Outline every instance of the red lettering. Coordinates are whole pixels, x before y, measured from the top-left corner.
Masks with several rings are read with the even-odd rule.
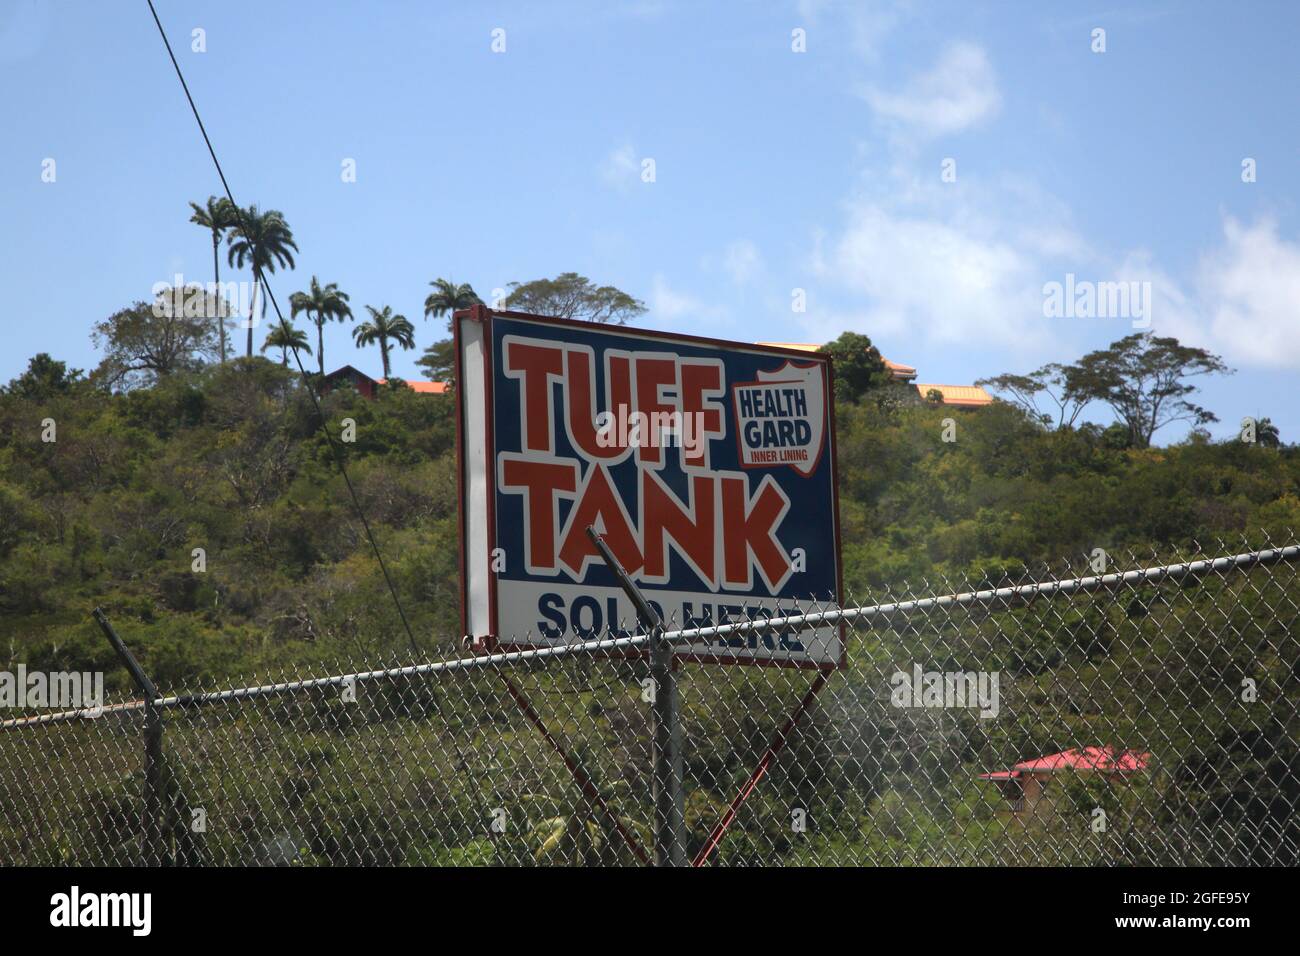
[[[698,447],[695,454],[684,454],[684,464],[688,466],[707,466],[708,435],[722,435],[721,411],[714,403],[708,403],[714,407],[705,407],[704,393],[708,391],[721,392],[721,368],[717,363],[701,364],[684,362],[681,369],[681,403],[684,414],[703,423],[703,432],[695,437]]]
[[[751,552],[769,587],[776,589],[790,571],[790,561],[773,534],[790,503],[772,480],[765,478],[753,499],[747,502],[747,479],[738,477],[722,477],[722,504],[725,582],[732,585],[748,585],[750,581],[750,558]]]
[[[559,378],[563,371],[563,351],[558,347],[528,344],[517,341],[508,341],[506,347],[506,365],[508,372],[521,372],[522,384],[521,412],[525,426],[525,447],[529,450],[554,453],[551,431],[552,425],[552,378]]]
[[[578,470],[576,463],[541,462],[503,456],[501,485],[505,490],[522,489],[524,494],[530,567],[535,570],[552,570],[556,568],[555,543],[557,534],[555,498],[557,493],[573,494],[576,488]]]
[[[631,365],[629,356],[607,353],[607,375],[610,386],[610,400],[609,411],[616,415],[620,407],[631,410]]]
[[[659,386],[676,384],[676,361],[671,359],[637,357],[636,362],[636,410],[645,416],[645,426],[640,437],[641,462],[656,464],[661,462],[661,443],[660,426],[666,421],[670,421],[675,407],[663,403],[659,397]],[[663,413],[666,417],[660,418],[655,413]]]
[[[605,437],[603,446],[598,442],[595,424],[597,413],[595,405],[591,353],[570,348],[566,355],[568,399],[568,418],[570,435],[580,451],[590,459],[598,460],[616,458],[623,454],[625,446],[621,442],[622,436],[617,427],[616,404],[609,413],[612,421]],[[624,374],[628,365],[625,359],[622,363]],[[629,387],[625,379],[622,386],[624,391]]]
[[[642,559],[635,532],[631,526],[603,465],[595,464],[589,468],[586,484],[570,518],[559,556],[561,562],[576,574],[580,574],[585,559],[598,553],[586,534],[586,527],[593,526],[600,531],[619,562],[630,575],[642,566]]]
[[[666,535],[671,536],[708,582],[715,582],[714,518],[715,514],[714,480],[712,476],[694,476],[691,485],[691,504],[695,514],[694,520],[688,511],[652,471],[643,471],[641,484],[643,546],[646,576],[661,579],[667,572]]]

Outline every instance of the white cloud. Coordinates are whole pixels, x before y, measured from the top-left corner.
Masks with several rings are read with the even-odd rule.
[[[1276,222],[1264,219],[1247,228],[1229,216],[1224,223],[1224,247],[1202,260],[1198,282],[1208,305],[1206,309],[1212,339],[1230,361],[1273,368],[1300,368],[1300,244],[1279,237]]]
[[[882,121],[905,134],[928,138],[959,132],[980,123],[996,114],[1000,107],[1001,99],[996,78],[984,50],[976,44],[958,42],[948,46],[930,70],[913,78],[903,89],[892,93],[872,86],[862,90],[861,94]]]
[[[823,251],[816,271],[867,300],[857,311],[863,324],[857,327],[873,335],[910,334],[931,342],[950,345],[984,343],[1018,347],[1036,344],[1045,334],[1041,309],[1041,273],[1037,260],[995,229],[976,231],[955,222],[916,216],[873,202],[856,205],[844,232]]]
[[[1096,256],[1072,227],[1069,209],[1055,197],[1015,176],[986,179],[964,173],[958,183],[941,183],[937,164],[929,176],[918,175],[901,163],[887,170],[865,169],[859,194],[849,202],[842,227],[819,235],[809,264],[818,281],[810,292],[809,327],[820,335],[827,330],[817,325],[829,314],[854,322],[846,327],[875,337],[904,335],[919,345],[991,347],[1025,353],[1041,353],[1061,336],[1043,316],[1042,284],[1068,270],[1086,272]]]
[[[796,10],[806,25],[815,26],[821,21],[822,14],[828,11],[843,14],[842,30],[849,38],[852,49],[866,60],[874,60],[888,35],[911,13],[913,6],[912,0],[873,0],[870,4],[857,0],[797,0]]]
[[[640,168],[634,147],[629,143],[610,151],[600,166],[600,176],[607,185],[617,189],[630,189],[638,180]]]
[[[1300,369],[1300,244],[1280,236],[1275,221],[1264,218],[1247,227],[1231,216],[1224,217],[1221,245],[1203,255],[1188,285],[1190,290],[1152,264],[1148,254],[1131,257],[1124,267],[1127,277],[1150,280],[1153,286],[1153,330],[1221,354],[1230,365]]]
[[[1275,221],[1263,218],[1249,227],[1228,215],[1223,220],[1223,241],[1204,255],[1185,282],[1160,269],[1146,249],[1130,253],[1115,273],[1121,281],[1149,281],[1152,288],[1152,332],[1221,354],[1229,365],[1279,369],[1300,369],[1300,244],[1280,236]]]
[[[927,139],[971,128],[996,114],[1001,102],[994,70],[981,46],[958,42],[946,47],[932,66],[893,92],[871,87],[862,94],[882,124],[894,133],[886,143],[886,154],[866,170],[842,228],[821,237],[812,259],[813,272],[822,282],[815,297],[825,305],[811,308],[804,325],[819,337],[838,330],[823,327],[828,318],[875,337],[906,337],[920,345],[987,347],[1024,353],[1044,353],[1061,335],[1044,317],[1042,284],[1072,268],[1086,267],[1097,258],[1073,227],[1069,208],[1025,177],[1009,174],[993,178],[959,169],[957,182],[942,182],[938,162],[931,169],[918,165],[916,147]]]
[[[723,255],[722,266],[736,285],[746,285],[761,275],[764,265],[762,256],[756,244],[750,240],[742,239],[728,244]]]
[[[697,321],[718,322],[726,320],[728,312],[725,307],[707,305],[696,297],[672,289],[662,274],[657,274],[653,277],[649,303],[650,314],[653,318],[666,324],[679,324],[685,321]]]

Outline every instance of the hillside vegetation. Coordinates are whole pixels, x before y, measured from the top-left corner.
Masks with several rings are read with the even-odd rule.
[[[346,657],[364,661],[410,656],[409,644],[304,390],[293,372],[256,357],[168,376],[152,387],[115,394],[38,360],[0,396],[0,656],[36,669],[113,668],[104,640],[88,619],[94,605],[105,607],[162,686]],[[971,413],[877,402],[868,395],[858,402],[842,402],[837,417],[846,588],[862,599],[887,586],[946,576],[956,582],[997,580],[1102,549],[1168,552],[1226,539],[1281,537],[1300,525],[1300,451],[1202,439],[1143,451],[1116,447],[1098,427],[1047,431],[1018,408],[1001,403]],[[323,410],[336,436],[345,417],[356,421],[356,442],[339,446],[424,654],[448,654],[458,638],[458,558],[453,399],[395,386],[371,402],[344,388],[324,397]],[[947,418],[955,418],[955,441],[943,441]],[[201,549],[205,570],[196,574],[196,549]]]

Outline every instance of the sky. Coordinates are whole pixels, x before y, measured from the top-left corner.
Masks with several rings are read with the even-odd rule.
[[[649,311],[636,324],[743,341],[825,342],[846,329],[868,334],[887,358],[917,367],[921,382],[955,384],[1075,359],[1143,327],[1221,355],[1236,374],[1204,382],[1198,401],[1219,414],[1215,437],[1235,435],[1244,416],[1271,417],[1287,442],[1300,439],[1300,213],[1300,88],[1294,50],[1300,5],[1282,2],[708,2],[661,0],[527,3],[154,0],[238,202],[283,210],[300,248],[296,269],[269,277],[282,304],[315,275],[350,292],[355,313],[387,304],[417,325],[417,349],[394,356],[394,375],[415,378],[420,350],[445,334],[445,322],[421,316],[429,280],[446,276],[492,299],[510,283],[575,271],[644,299]],[[14,378],[38,351],[88,370],[98,363],[90,326],[166,282],[211,280],[210,234],[189,222],[190,206],[221,187],[144,0],[0,0],[0,220],[7,224],[0,273],[7,295],[0,382]],[[1132,281],[1140,314],[1050,315],[1045,288]],[[326,329],[326,363],[381,374],[378,348],[354,349],[347,325]],[[1173,423],[1156,440],[1182,441],[1189,426]],[[1092,407],[1084,417],[1108,425],[1110,411]]]

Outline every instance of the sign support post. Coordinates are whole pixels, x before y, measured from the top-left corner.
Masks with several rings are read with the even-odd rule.
[[[648,602],[618,562],[609,547],[592,526],[585,530],[604,561],[634,605],[643,628],[649,633],[649,662],[653,693],[652,716],[653,798],[654,816],[654,862],[656,866],[685,866],[684,792],[678,693],[671,646],[663,640],[664,628],[660,616]]]
[[[144,697],[145,722],[144,731],[144,773],[142,850],[146,865],[161,866],[166,862],[166,836],[164,830],[163,799],[163,756],[162,752],[163,726],[162,714],[156,705],[159,695],[155,686],[112,626],[101,609],[96,606],[93,616]]]

